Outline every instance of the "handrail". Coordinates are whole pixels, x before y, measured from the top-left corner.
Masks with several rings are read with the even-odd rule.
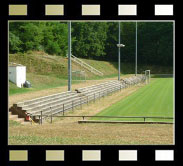
[[[115,91],[120,90],[121,90],[121,85],[116,84],[113,88],[111,85],[107,86],[108,87],[110,86],[111,88],[110,89],[102,88],[102,92],[100,87],[100,90],[97,90],[97,93],[94,89],[94,91],[91,90],[89,94],[84,94],[81,96],[77,96],[77,98],[76,99],[72,99],[65,101],[60,102],[62,103],[56,104],[54,105],[57,106],[61,107],[53,111],[51,109],[51,112],[50,111],[43,111],[43,108],[42,110],[38,110],[31,112],[27,112],[27,115],[31,117],[39,117],[41,116],[42,118],[45,117],[49,117],[51,113],[52,115],[57,114],[62,112],[64,114],[65,111],[72,109],[77,106],[79,105],[82,106],[82,104],[85,104],[93,100],[95,101],[98,97],[99,98],[103,97]],[[145,118],[143,117],[135,117],[138,118]],[[48,107],[53,108],[50,106],[46,106]],[[127,117],[122,117],[125,118],[129,118]],[[119,117],[115,117],[113,118],[117,118]],[[81,118],[82,116],[84,120],[84,118],[82,115]],[[109,117],[112,118],[114,117]],[[149,117],[144,117],[147,118]],[[154,117],[157,118],[159,117]],[[85,92],[87,92],[86,90]],[[73,103],[74,101],[74,105]],[[63,109],[62,107],[63,105]],[[87,117],[86,115],[85,117]],[[41,115],[40,114],[41,112]]]
[[[87,68],[89,71],[92,72],[96,74],[96,73],[100,75],[103,76],[103,73],[93,67],[85,62],[74,56],[74,55],[71,55],[71,57],[75,62],[78,62],[81,66],[83,64],[85,65],[85,68]],[[87,66],[87,67],[86,67]]]
[[[101,73],[99,74],[103,74],[103,73],[93,67],[85,62],[81,60],[73,55],[70,56],[77,60],[81,63],[86,65],[87,66],[91,68],[97,72]]]
[[[172,117],[168,117],[152,116],[99,116],[93,115],[95,116],[87,115],[73,115],[75,116],[71,115],[65,116],[64,114],[62,115],[53,115],[51,114],[50,116],[48,115],[43,115],[41,112],[41,116],[39,116],[40,121],[41,123],[39,124],[42,124],[42,120],[44,116],[45,117],[51,117],[51,124],[52,122],[52,118],[55,117],[68,118],[66,117],[80,118],[80,116],[83,120],[87,117],[94,118],[140,118],[144,119],[144,121],[145,122],[146,122],[145,120],[147,119],[175,119]]]
[[[77,101],[82,99],[82,100],[86,98],[87,98],[87,100],[89,99],[88,98],[94,95],[95,94],[97,94],[101,92],[101,91],[98,91],[95,93],[93,93],[86,96],[77,96],[79,97],[74,100],[70,99],[72,100],[65,101],[60,103],[60,105],[61,105],[65,104],[63,105],[70,104],[71,101]],[[39,111],[35,111],[32,115],[31,113],[26,113],[30,116],[40,116],[40,114],[36,114],[34,113],[39,113],[40,112],[41,114],[42,110]],[[111,92],[111,90],[106,89],[105,88],[103,92],[102,90],[103,94],[105,92],[107,92],[107,94]],[[81,103],[83,104],[88,102],[88,101],[84,101],[84,102]],[[77,106],[81,104],[79,104],[74,105]],[[113,88],[111,89],[113,89],[117,88],[115,87]],[[49,105],[48,107],[50,107]],[[61,110],[60,112],[62,112]],[[47,116],[46,114],[45,116]]]
[[[175,119],[172,117],[167,117],[153,116],[99,116],[93,115],[95,116],[89,115],[63,115],[65,116],[61,115],[53,115],[53,117],[89,117],[104,118],[150,118],[154,119],[152,118],[161,119]],[[44,116],[49,116],[47,115],[41,115]]]
[[[116,85],[116,86],[109,90],[107,89],[101,89],[104,91],[98,91],[87,95],[79,96],[75,99],[71,99],[67,101],[64,101],[57,105],[64,105],[64,106],[69,104],[74,101],[75,102],[80,103],[78,104],[74,104],[74,107],[87,103],[90,101],[95,100],[95,96],[93,99],[90,99],[90,97],[92,97],[94,95],[100,95],[97,97],[96,98],[104,97],[106,95],[112,92],[113,92],[113,88],[114,90],[115,88],[114,92],[116,90],[120,90],[121,88],[121,86],[120,85]],[[26,113],[30,116],[40,116],[40,113],[44,111],[40,110],[39,111],[35,111],[32,113]],[[59,111],[61,112],[65,111],[71,108],[69,107],[70,108],[67,108],[64,110]],[[82,103],[78,102],[82,99]],[[101,97],[100,94],[103,94],[102,96]],[[107,94],[104,95],[104,92],[105,93]],[[47,116],[49,115],[44,115]],[[91,92],[93,92],[92,90]],[[49,105],[48,107],[50,107]]]

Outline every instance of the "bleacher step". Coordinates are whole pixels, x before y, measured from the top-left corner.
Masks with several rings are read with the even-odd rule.
[[[94,101],[97,99],[112,93],[120,90],[124,88],[132,86],[144,81],[144,77],[140,77],[132,76],[134,77],[126,78],[124,79],[119,81],[115,80],[110,81],[82,88],[79,88],[74,91],[70,92],[70,91],[59,93],[30,100],[29,100],[15,104],[9,109],[16,115],[11,115],[10,111],[9,114],[10,119],[15,120],[22,122],[23,122],[25,118],[27,121],[31,117],[37,120],[37,123],[41,115],[46,115],[50,116],[51,114],[53,115],[67,111],[73,109],[78,106],[85,104],[93,100]],[[18,118],[18,114],[20,118]]]

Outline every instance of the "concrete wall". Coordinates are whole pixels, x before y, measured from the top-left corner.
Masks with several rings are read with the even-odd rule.
[[[25,82],[26,80],[26,67],[24,66],[9,66],[9,80],[14,83],[16,84],[16,86],[21,88]]]

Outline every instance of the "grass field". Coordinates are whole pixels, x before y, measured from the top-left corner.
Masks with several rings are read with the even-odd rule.
[[[173,78],[151,78],[151,83],[137,90],[136,92],[122,100],[105,109],[96,115],[99,116],[154,116],[173,117]],[[92,118],[92,120],[114,120],[135,121],[141,121],[144,119],[126,119],[116,118],[112,119],[106,118]],[[171,121],[173,120],[152,119],[147,119],[147,121]]]

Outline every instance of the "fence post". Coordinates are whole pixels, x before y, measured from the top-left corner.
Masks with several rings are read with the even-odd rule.
[[[94,94],[94,103],[95,101],[95,92]]]
[[[63,105],[63,117],[64,115],[64,103]]]
[[[121,90],[121,84],[120,86],[120,92]]]
[[[88,97],[87,95],[87,106],[89,104]]]
[[[41,112],[41,126],[42,124],[42,110]]]
[[[31,120],[31,126],[33,122],[32,123],[33,119],[32,116],[30,116]]]
[[[52,111],[51,113],[51,125],[52,123]]]
[[[74,102],[73,104],[74,101],[72,99],[72,111],[74,110],[74,106],[73,108]]]
[[[52,122],[52,110],[50,106],[51,114],[51,124]]]
[[[145,121],[145,116],[144,118],[144,123]]]
[[[81,96],[80,98],[80,109],[82,109]]]
[[[41,122],[40,119],[40,114],[39,116],[39,126]]]

